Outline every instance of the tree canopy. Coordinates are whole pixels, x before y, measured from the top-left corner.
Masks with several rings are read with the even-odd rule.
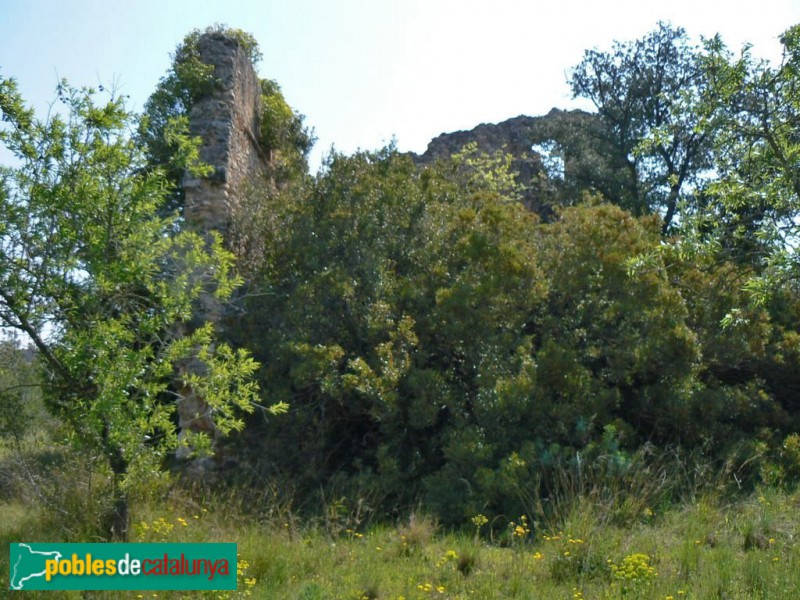
[[[697,183],[703,171],[711,167],[709,133],[699,126],[702,117],[690,107],[704,91],[706,82],[698,48],[692,46],[685,31],[660,22],[656,29],[642,38],[631,42],[617,42],[611,51],[587,50],[581,63],[573,69],[570,81],[574,95],[589,99],[595,106],[601,119],[600,139],[612,150],[616,169],[627,175],[617,197],[608,198],[638,215],[657,210],[663,217],[662,231],[666,232],[671,228],[679,204],[688,188]]]

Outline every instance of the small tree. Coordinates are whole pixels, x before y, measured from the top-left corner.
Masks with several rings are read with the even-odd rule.
[[[134,483],[159,473],[162,459],[179,446],[174,415],[179,389],[188,386],[200,393],[214,414],[215,426],[223,433],[242,427],[237,410],[249,411],[258,389],[251,377],[257,365],[246,353],[215,342],[211,324],[191,324],[195,303],[206,293],[225,300],[239,282],[233,271],[233,259],[217,238],[210,243],[187,231],[175,233],[174,218],[161,216],[171,189],[163,169],[148,169],[141,149],[129,136],[134,121],[118,96],[99,103],[93,90],[77,90],[62,82],[57,96],[65,111],[40,121],[24,104],[13,79],[0,79],[0,142],[14,158],[14,165],[0,167],[0,325],[21,332],[35,345],[44,367],[44,395],[50,409],[69,426],[80,446],[101,453],[114,476],[114,507],[111,529],[115,538],[125,539],[127,529],[128,491]],[[164,131],[185,166],[197,163],[197,149],[185,134],[185,121],[172,121]],[[189,361],[201,366],[179,376],[179,366]]]

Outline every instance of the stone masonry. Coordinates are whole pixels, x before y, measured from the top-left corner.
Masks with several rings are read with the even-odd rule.
[[[439,159],[446,158],[458,153],[469,143],[474,143],[479,152],[491,155],[498,151],[512,155],[511,167],[517,174],[516,179],[522,190],[522,200],[528,207],[541,215],[548,214],[547,198],[551,191],[551,184],[546,177],[541,155],[535,150],[537,145],[554,140],[554,131],[561,121],[592,116],[579,110],[565,111],[553,108],[548,114],[541,116],[531,116],[521,115],[499,123],[483,123],[470,130],[443,133],[432,140],[422,155],[411,154],[412,158],[419,165],[428,165]]]
[[[448,157],[462,150],[465,145],[473,142],[479,152],[491,155],[498,151],[509,154],[513,157],[511,167],[517,174],[517,182],[522,186],[523,200],[528,207],[537,210],[541,194],[537,181],[542,171],[541,157],[532,149],[534,143],[532,131],[540,118],[521,115],[497,124],[481,124],[469,131],[459,131],[441,134],[432,140],[423,154],[411,157],[420,165],[426,165],[438,159]]]
[[[197,45],[201,60],[213,66],[216,83],[211,93],[195,102],[189,117],[191,135],[201,137],[200,160],[214,169],[208,177],[198,178],[187,175],[184,181],[185,200],[184,215],[187,225],[207,237],[214,231],[220,233],[226,242],[230,242],[229,232],[244,189],[249,181],[265,176],[269,162],[260,147],[257,136],[260,129],[261,90],[259,81],[247,52],[236,39],[220,32],[202,35]],[[188,432],[204,432],[215,436],[216,430],[208,405],[194,389],[187,387],[178,391],[182,394],[177,409],[181,437]],[[206,294],[201,298],[194,320],[199,323],[210,321],[220,329],[225,307],[211,294]],[[189,462],[187,473],[196,477],[207,479],[215,464],[209,458]],[[189,373],[202,371],[203,365],[197,360],[179,366],[180,372]],[[177,458],[188,458],[190,448],[180,448]]]
[[[213,167],[214,171],[208,178],[186,178],[184,182],[185,196],[185,216],[188,223],[205,231],[215,230],[225,234],[239,203],[238,192],[249,179],[264,175],[268,161],[259,144],[261,90],[259,81],[247,52],[236,39],[221,33],[203,35],[198,42],[198,49],[202,62],[215,66],[215,74],[218,84],[214,91],[196,102],[189,116],[191,134],[203,138],[199,156],[203,162]]]

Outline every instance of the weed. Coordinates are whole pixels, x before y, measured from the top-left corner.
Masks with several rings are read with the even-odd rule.
[[[478,558],[478,551],[471,548],[463,548],[458,555],[456,566],[457,570],[464,576],[467,576],[475,570]]]
[[[412,512],[409,517],[407,523],[398,527],[398,534],[400,539],[401,547],[408,552],[426,547],[436,532],[437,528],[436,522],[431,518],[416,512]]]

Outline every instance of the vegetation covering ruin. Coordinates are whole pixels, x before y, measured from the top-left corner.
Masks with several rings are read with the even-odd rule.
[[[59,85],[65,115],[39,120],[25,105],[12,79],[0,78],[1,142],[18,160],[0,170],[0,324],[22,336],[0,344],[0,498],[5,541],[31,530],[51,539],[212,539],[219,534],[239,537],[249,566],[239,590],[267,597],[530,597],[530,585],[575,597],[786,597],[800,587],[790,516],[800,465],[800,297],[796,248],[800,200],[800,25],[784,31],[782,64],[761,63],[746,50],[735,56],[718,37],[694,47],[681,29],[661,24],[642,39],[588,52],[570,75],[573,92],[594,102],[596,113],[556,111],[533,122],[525,155],[481,151],[477,142],[422,162],[391,147],[347,156],[332,151],[318,174],[309,173],[305,158],[314,138],[271,81],[261,81],[259,146],[267,161],[264,177],[251,182],[231,223],[246,245],[199,235],[184,225],[181,186],[186,170],[208,176],[189,128],[190,109],[217,83],[195,50],[202,32],[189,33],[142,115],[129,114],[121,99]],[[202,392],[218,428],[210,435],[179,436],[174,407],[188,387]],[[218,451],[214,482],[180,486],[180,450]],[[217,27],[207,32],[238,43],[255,63],[258,44],[244,32]],[[227,307],[219,323],[197,322],[198,308],[210,296]],[[239,514],[226,521],[208,498],[240,500]],[[21,515],[21,501],[36,507]]]

